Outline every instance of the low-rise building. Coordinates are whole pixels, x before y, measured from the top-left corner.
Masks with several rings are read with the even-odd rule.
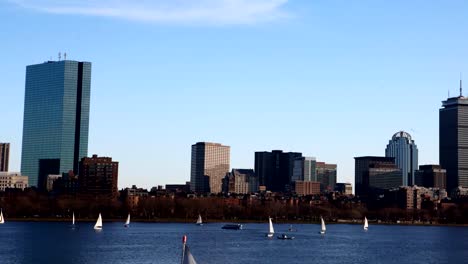
[[[148,193],[147,189],[139,188],[138,189],[136,185],[132,185],[132,187],[131,188],[127,188],[123,190],[123,194],[125,198],[125,200],[129,207],[133,208],[136,207],[141,199],[148,197]]]
[[[320,193],[320,188],[321,184],[320,182],[306,181],[295,181],[295,191],[298,196],[313,195],[321,194]]]
[[[429,188],[432,187],[437,188],[446,189],[446,170],[441,168],[441,166],[437,165],[421,165],[415,173],[415,185]]]
[[[227,174],[223,180],[223,191],[227,193],[232,193],[243,194],[254,193],[258,191],[259,187],[258,183],[258,179],[254,172],[254,170],[250,169],[232,169],[232,171]]]
[[[5,189],[10,188],[19,189],[23,190],[28,187],[28,176],[24,176],[17,172],[0,172],[0,191],[5,191]]]
[[[336,183],[335,186],[335,191],[338,192],[343,195],[352,195],[352,187],[351,183]]]
[[[49,192],[53,190],[54,182],[63,176],[60,174],[50,174],[47,176],[46,185],[46,190]]]

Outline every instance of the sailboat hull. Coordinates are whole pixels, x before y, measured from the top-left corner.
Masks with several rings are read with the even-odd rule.
[[[270,233],[266,234],[266,237],[271,238],[274,236],[274,233]]]

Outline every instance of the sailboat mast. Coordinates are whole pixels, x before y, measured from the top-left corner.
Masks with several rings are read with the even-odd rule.
[[[182,253],[181,264],[184,264],[185,253],[185,249],[187,238],[187,237],[185,234],[182,239],[183,245],[182,249]]]

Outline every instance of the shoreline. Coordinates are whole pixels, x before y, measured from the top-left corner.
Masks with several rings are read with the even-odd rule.
[[[369,221],[369,224],[374,225],[387,225],[410,226],[436,226],[459,227],[468,227],[468,224],[460,224],[448,223],[444,224],[438,223],[424,223],[402,222],[398,223],[392,222],[378,222]],[[137,219],[132,219],[132,222],[141,223],[172,223],[191,224],[195,224],[195,220],[173,218],[163,219]],[[72,218],[7,218],[5,223],[10,222],[70,222]],[[211,220],[203,223],[203,224],[218,223],[239,223],[243,224],[254,223],[265,223],[265,221],[257,220]],[[340,219],[335,222],[327,222],[327,225],[343,224],[360,225],[364,224],[360,221],[358,221]],[[320,224],[320,221],[293,221],[275,221],[275,224]],[[76,218],[76,222],[94,223],[97,219],[83,218]],[[104,222],[125,222],[125,218],[111,218],[109,219],[104,219]]]

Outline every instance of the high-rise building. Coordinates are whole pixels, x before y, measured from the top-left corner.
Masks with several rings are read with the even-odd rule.
[[[441,168],[441,166],[437,165],[421,165],[418,170],[415,174],[415,185],[429,188],[433,187],[435,188],[446,189],[446,170]]]
[[[45,189],[47,175],[66,173],[72,170],[76,175],[79,171],[79,162],[82,158],[87,156],[88,144],[89,117],[91,70],[91,63],[66,60],[61,61],[50,61],[40,64],[27,66],[26,71],[25,97],[21,168],[21,174],[29,176],[29,185]]]
[[[445,101],[442,102],[442,107],[439,111],[439,154],[440,164],[443,169],[446,169],[447,191],[450,192],[459,186],[468,187],[468,103],[468,98],[462,96],[462,91],[461,80],[460,82],[460,96],[449,98]]]
[[[293,182],[298,181],[317,181],[317,172],[316,159],[313,157],[299,157],[294,160],[293,173],[291,181]]]
[[[271,152],[255,152],[255,172],[260,182],[260,186],[265,186],[267,190],[277,192],[290,191],[292,186],[291,185],[294,167],[294,162],[296,158],[302,157],[302,153],[290,152],[286,153],[280,150],[274,150]]]
[[[9,156],[10,144],[8,143],[0,143],[0,172],[7,172],[9,168]]]
[[[395,158],[395,162],[398,167],[402,170],[402,179],[401,186],[414,185],[414,180],[415,172],[418,168],[418,150],[416,145],[410,134],[401,130],[400,132],[395,133],[386,148],[385,155],[387,157],[391,157]]]
[[[79,183],[80,192],[86,194],[98,196],[102,195],[111,198],[117,197],[118,193],[118,162],[114,161],[109,157],[99,157],[94,155],[90,158],[86,157],[81,160],[79,164],[80,165],[78,181]]]
[[[200,193],[218,193],[222,192],[222,180],[229,171],[230,167],[230,147],[222,145],[218,143],[200,142],[192,145],[191,158],[191,190]]]
[[[355,193],[357,196],[366,197],[373,191],[389,189],[401,186],[401,179],[402,175],[401,169],[398,168],[395,163],[395,158],[391,157],[386,157],[367,156],[363,157],[355,157],[355,184],[356,188]]]
[[[320,182],[321,187],[321,191],[332,191],[334,190],[337,179],[337,165],[335,164],[328,164],[324,162],[317,162],[316,165],[316,173],[317,181]]]

